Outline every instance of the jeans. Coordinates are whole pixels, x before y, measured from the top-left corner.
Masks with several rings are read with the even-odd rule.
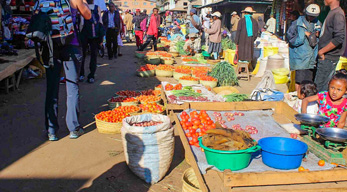
[[[318,60],[317,69],[315,80],[315,82],[317,86],[318,92],[325,91],[327,91],[329,82],[334,74],[335,72],[336,66],[338,62],[339,61],[326,59],[324,60]]]
[[[79,62],[77,61],[81,58],[77,47],[67,46],[62,49],[62,52],[65,52],[71,56],[69,61],[63,61],[59,58],[53,58],[54,66],[46,69],[47,88],[46,92],[45,111],[45,121],[46,129],[50,134],[54,134],[58,131],[59,127],[58,122],[58,101],[59,89],[60,73],[63,66],[65,73],[66,77],[67,101],[66,123],[69,131],[78,131],[80,125],[78,120],[79,112],[79,88],[77,83],[78,77]]]
[[[111,58],[114,56],[116,56],[117,52],[118,45],[117,38],[119,32],[114,29],[109,28],[106,32],[106,45],[108,52],[108,57]]]
[[[153,35],[147,35],[147,39],[145,43],[141,46],[140,51],[142,51],[148,46],[151,41],[152,40],[153,40],[154,50],[155,51],[157,51],[157,38]]]
[[[85,60],[88,48],[88,45],[90,48],[90,62],[89,66],[90,72],[87,79],[94,78],[95,73],[97,68],[97,58],[98,44],[99,40],[97,39],[84,39],[82,42],[82,53],[83,51],[82,61],[81,65],[80,76],[84,76],[85,74],[84,68]]]
[[[237,31],[232,31],[231,34],[231,38],[232,42],[235,42],[236,34]]]

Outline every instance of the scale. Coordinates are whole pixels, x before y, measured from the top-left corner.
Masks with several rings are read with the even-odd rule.
[[[318,128],[322,125],[329,121],[329,118],[317,115],[309,114],[296,114],[295,117],[297,120],[301,122],[301,129],[306,130],[308,135],[304,136],[303,141],[309,146],[309,151],[313,153],[320,158],[332,164],[332,162],[345,165],[347,161],[343,157],[342,152],[347,146],[347,130],[342,129],[338,128]]]

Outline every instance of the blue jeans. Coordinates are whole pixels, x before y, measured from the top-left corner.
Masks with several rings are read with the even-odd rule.
[[[323,60],[318,60],[317,69],[315,80],[315,82],[317,86],[318,92],[324,91],[328,91],[329,82],[334,74],[335,72],[336,66],[338,62],[338,60],[332,60],[327,59]]]

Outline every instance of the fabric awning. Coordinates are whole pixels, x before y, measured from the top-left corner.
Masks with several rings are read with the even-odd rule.
[[[254,1],[250,0],[246,1],[238,0],[224,0],[220,1],[212,3],[198,7],[199,8],[211,7],[221,5],[225,5],[230,3],[231,4],[265,4],[272,5],[272,1],[263,1],[265,0],[259,1]]]

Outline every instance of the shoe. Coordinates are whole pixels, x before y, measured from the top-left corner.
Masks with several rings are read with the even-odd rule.
[[[85,77],[82,75],[79,77],[79,81],[82,82],[83,82]]]
[[[57,141],[58,139],[56,135],[54,134],[48,134],[48,140],[51,141]]]
[[[75,139],[79,137],[84,134],[83,128],[79,128],[78,131],[74,131],[70,132],[70,137],[69,135],[70,139]]]
[[[60,82],[60,84],[66,84],[66,80],[65,77],[61,77]]]
[[[119,52],[118,56],[122,56],[121,52],[120,54]]]
[[[94,78],[89,78],[87,81],[87,82],[92,84],[93,82],[94,84],[95,80]]]

